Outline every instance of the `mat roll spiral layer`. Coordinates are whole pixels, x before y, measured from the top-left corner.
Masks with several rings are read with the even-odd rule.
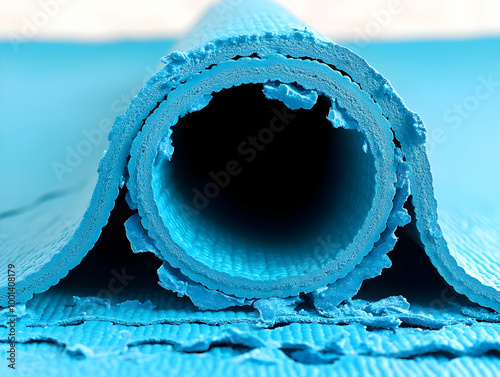
[[[271,3],[256,0],[235,6],[228,2],[213,8],[175,51],[164,57],[165,67],[152,77],[110,131],[108,150],[100,162],[97,183],[88,180],[75,208],[73,195],[60,195],[35,214],[9,216],[3,219],[13,234],[6,244],[2,259],[15,257],[18,268],[18,300],[23,301],[57,283],[69,270],[79,263],[98,238],[122,185],[129,191],[128,202],[138,213],[127,222],[127,232],[135,252],[153,251],[165,262],[159,271],[160,285],[189,297],[201,309],[216,309],[253,303],[259,308],[278,304],[271,300],[311,293],[316,307],[326,311],[357,292],[363,280],[376,276],[391,263],[386,255],[395,245],[395,229],[411,220],[403,207],[411,188],[417,228],[429,257],[445,279],[459,292],[482,305],[500,310],[500,284],[494,274],[496,264],[465,270],[457,265],[470,251],[449,249],[438,224],[428,161],[425,152],[425,130],[419,117],[407,109],[387,81],[358,56],[342,46],[334,44]],[[15,228],[32,218],[31,232],[20,234]],[[1,305],[7,304],[6,290],[1,290]]]

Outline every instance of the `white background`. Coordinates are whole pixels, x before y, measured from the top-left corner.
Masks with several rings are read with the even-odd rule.
[[[215,0],[0,0],[0,39],[7,40],[15,38],[96,41],[94,40],[157,38],[176,37],[186,32]],[[324,34],[336,40],[350,40],[363,38],[392,40],[397,39],[459,38],[500,35],[500,1],[496,0],[275,0]]]

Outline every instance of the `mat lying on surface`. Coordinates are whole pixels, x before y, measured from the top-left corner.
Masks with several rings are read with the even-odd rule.
[[[326,39],[269,2],[256,1],[213,8],[176,50],[162,59],[165,64],[147,83],[109,131],[109,146],[98,164],[105,147],[100,141],[109,130],[109,122],[101,122],[98,129],[55,130],[46,136],[46,149],[37,153],[37,159],[49,158],[50,176],[34,171],[34,181],[15,192],[0,219],[4,238],[1,259],[3,265],[15,264],[17,279],[17,301],[22,302],[55,284],[91,250],[108,218],[121,186],[128,191],[128,204],[138,212],[127,221],[127,233],[135,252],[152,251],[164,262],[158,273],[162,287],[189,297],[198,308],[215,310],[237,305],[253,305],[261,311],[281,304],[275,298],[295,297],[308,292],[318,310],[328,311],[357,292],[363,280],[377,276],[391,264],[386,254],[395,246],[394,229],[411,221],[403,205],[411,189],[411,202],[420,238],[432,262],[449,284],[475,302],[500,311],[498,228],[495,217],[465,219],[452,213],[441,212],[439,226],[429,164],[425,151],[425,129],[419,117],[407,109],[386,80],[353,52]],[[7,306],[7,277],[2,275],[1,306]],[[25,208],[20,205],[34,201],[40,205]],[[62,160],[55,154],[58,147],[65,153]],[[34,158],[25,151],[21,158]]]
[[[319,365],[311,363],[315,358],[309,358],[307,351],[291,349],[282,350],[277,347],[261,348],[231,348],[222,346],[211,349],[201,357],[198,352],[179,352],[170,344],[154,344],[147,343],[134,345],[127,349],[112,349],[110,353],[96,352],[97,357],[85,358],[83,352],[92,353],[90,349],[71,348],[67,351],[61,351],[62,346],[48,342],[33,342],[21,346],[28,361],[20,367],[19,372],[27,376],[39,376],[41,370],[54,366],[55,375],[71,374],[76,376],[101,375],[109,375],[109,370],[119,370],[121,376],[133,376],[145,374],[156,375],[167,366],[171,375],[184,375],[188,371],[196,371],[197,376],[231,375],[294,376],[313,374],[317,376],[329,376],[333,374],[341,376],[363,376],[368,371],[371,375],[382,376],[453,376],[468,375],[472,369],[481,375],[496,376],[499,370],[496,357],[487,353],[479,356],[458,356],[450,358],[439,353],[405,358],[394,358],[386,356],[349,353],[339,355],[334,352],[324,354],[317,358],[322,361]],[[137,362],[138,355],[143,358],[143,362]],[[309,362],[296,362],[302,359]]]

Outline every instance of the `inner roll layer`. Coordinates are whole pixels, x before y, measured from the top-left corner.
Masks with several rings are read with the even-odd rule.
[[[128,186],[145,227],[160,251],[161,257],[188,277],[212,289],[245,298],[285,297],[315,290],[344,277],[371,251],[385,229],[393,206],[398,161],[389,124],[372,99],[347,77],[323,63],[291,58],[278,54],[260,53],[258,44],[252,57],[240,57],[218,63],[198,74],[189,76],[152,112],[134,143],[129,164],[130,180]],[[274,135],[267,137],[269,148],[267,152],[259,145],[255,152],[240,153],[248,140],[266,128],[272,130],[270,124],[274,125]],[[315,93],[319,98],[311,109],[292,110],[286,107],[297,95]],[[265,98],[261,88],[271,83],[287,84],[280,101]],[[231,116],[250,117],[242,111],[253,112],[253,119],[231,123]],[[309,173],[309,179],[298,182],[294,192],[293,181],[301,179],[300,168]],[[268,40],[268,44],[287,43],[286,37],[277,37],[277,41]],[[282,163],[274,174],[268,165]],[[233,107],[232,111],[220,111],[223,105]],[[315,166],[300,166],[310,160]],[[267,184],[268,188],[258,193],[259,187]],[[228,178],[234,183],[223,188]],[[275,131],[287,127],[283,134]],[[275,195],[270,201],[265,195]],[[240,106],[239,112],[233,106]]]

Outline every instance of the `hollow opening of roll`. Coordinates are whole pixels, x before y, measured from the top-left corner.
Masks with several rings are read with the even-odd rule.
[[[337,254],[348,247],[359,232],[373,203],[375,188],[375,170],[373,157],[364,144],[363,134],[353,129],[334,128],[327,118],[331,103],[330,99],[320,95],[312,110],[289,110],[280,100],[267,100],[262,91],[262,85],[248,84],[214,93],[211,102],[202,110],[185,115],[173,128],[171,139],[174,151],[170,160],[158,157],[153,172],[153,186],[160,215],[173,240],[191,256],[212,270],[255,280],[274,280],[302,276],[335,262]]]

